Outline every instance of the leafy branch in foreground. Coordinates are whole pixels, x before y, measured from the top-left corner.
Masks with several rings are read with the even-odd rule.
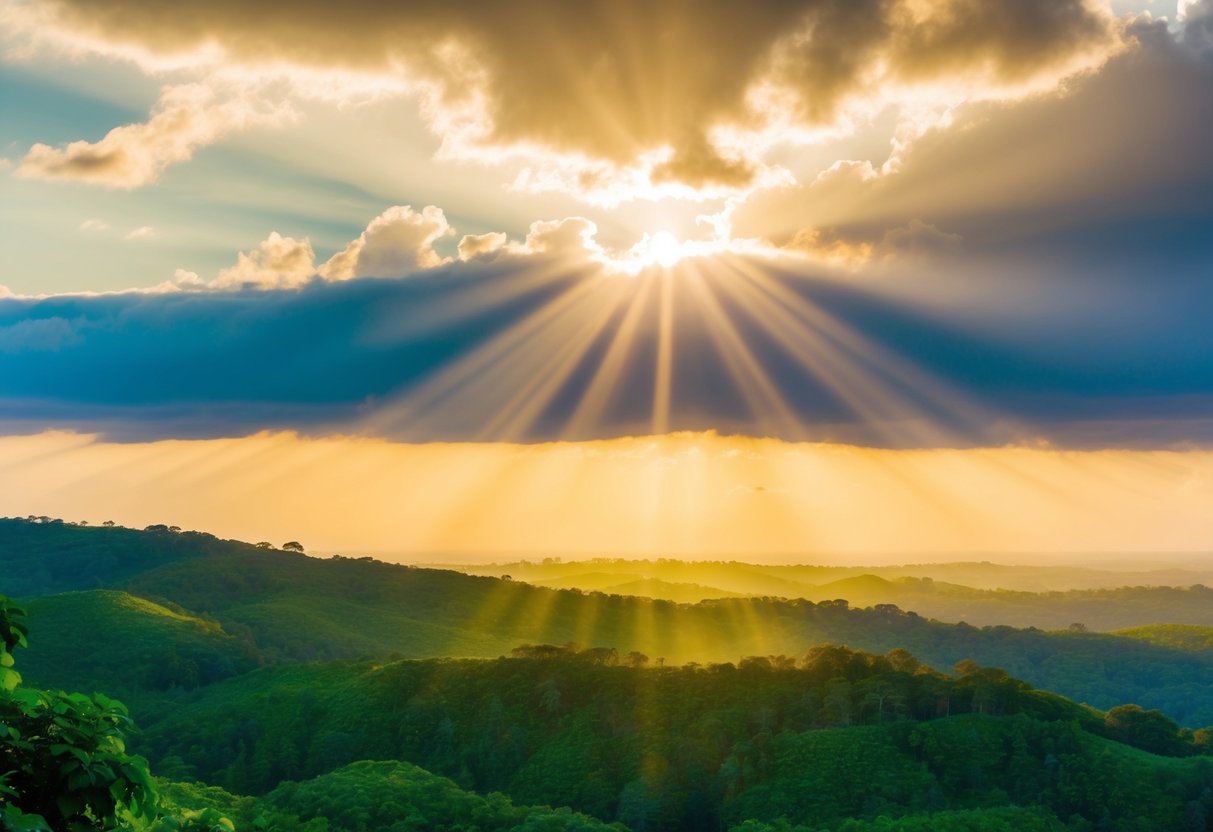
[[[154,817],[158,800],[145,759],[127,754],[124,732],[133,727],[125,706],[102,695],[37,690],[20,686],[20,677],[13,669],[13,649],[26,644],[27,629],[22,622],[24,610],[0,595],[0,681],[0,826],[16,831],[48,830],[70,832],[81,830],[130,828],[135,822]]]

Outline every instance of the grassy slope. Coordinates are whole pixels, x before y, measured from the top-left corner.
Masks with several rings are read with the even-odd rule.
[[[42,597],[29,602],[29,625],[37,635],[19,657],[25,678],[44,687],[92,691],[101,688],[145,712],[188,690],[254,669],[261,661],[256,650],[225,632],[217,622],[207,621],[119,591],[92,590]]]

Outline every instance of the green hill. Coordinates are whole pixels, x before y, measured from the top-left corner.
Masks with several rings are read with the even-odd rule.
[[[1213,651],[1213,627],[1175,624],[1158,624],[1114,631],[1114,635],[1143,641],[1177,650],[1190,651]]]
[[[642,598],[536,587],[526,583],[347,558],[321,559],[183,534],[131,531],[156,567],[118,581],[119,587],[163,605],[176,604],[195,615],[216,619],[226,632],[252,645],[266,661],[375,657],[496,657],[523,643],[573,643],[639,652],[670,664],[737,661],[742,655],[801,655],[815,643],[840,643],[880,653],[902,646],[936,667],[949,667],[965,658],[1000,667],[1032,684],[1105,709],[1127,702],[1160,709],[1193,728],[1213,723],[1213,691],[1204,682],[1213,672],[1213,656],[1113,635],[944,624],[887,605],[855,610],[845,601],[808,602],[763,598],[727,598],[686,605]],[[65,532],[72,540],[71,559],[85,559],[89,537],[104,542],[111,530],[22,524],[49,538]],[[168,540],[176,559],[154,558],[156,544]],[[67,632],[65,649],[79,648],[78,636]]]
[[[741,832],[911,832],[915,830],[1207,830],[1213,817],[1213,734],[1181,728],[1168,715],[1121,702],[1160,707],[1192,727],[1213,723],[1212,657],[1194,634],[1163,627],[1122,635],[945,624],[886,605],[857,610],[845,601],[730,597],[691,604],[537,587],[527,583],[345,558],[321,559],[172,532],[142,534],[138,558],[111,557],[114,589],[60,593],[32,599],[31,650],[17,657],[26,685],[55,684],[128,693],[141,726],[132,749],[149,757],[177,816],[192,824],[210,804],[247,827],[299,832],[443,829],[603,829],[612,822],[648,832],[725,828]],[[89,539],[105,542],[110,530],[38,524],[47,575],[58,574],[52,539],[63,532],[67,561],[88,564]],[[1106,713],[1032,687],[1015,676],[1106,708]],[[881,589],[886,578],[856,576],[851,590]],[[0,546],[0,559],[30,565],[30,556]],[[171,557],[154,553],[158,538],[171,539]],[[19,700],[0,691],[3,707]]]
[[[397,761],[361,761],[300,783],[284,783],[266,798],[265,803],[279,811],[288,812],[305,821],[321,818],[327,821],[327,832],[362,832],[369,829],[396,830],[475,829],[481,832],[539,832],[543,830],[566,830],[570,832],[605,832],[624,829],[564,808],[556,810],[546,806],[517,806],[500,793],[483,796],[461,789],[451,780],[436,776],[415,765]]]
[[[739,598],[710,600],[690,606],[633,597],[540,588],[524,583],[349,559],[320,560],[289,553],[259,550],[250,557],[221,554],[160,567],[129,582],[132,591],[153,598],[169,598],[187,608],[212,615],[233,633],[247,631],[266,656],[307,660],[369,656],[499,656],[518,644],[540,642],[614,646],[624,653],[636,651],[670,663],[735,661],[746,655],[800,654],[817,643],[841,643],[880,653],[902,646],[935,666],[948,667],[966,658],[1001,667],[1033,684],[1106,709],[1128,701],[1163,710],[1192,727],[1213,723],[1213,690],[1199,682],[1213,672],[1213,657],[1106,634],[987,628],[939,623],[886,606],[855,610],[846,603]]]
[[[24,598],[74,590],[119,587],[128,578],[161,565],[222,552],[258,552],[252,544],[221,540],[207,533],[194,531],[172,532],[166,527],[143,531],[121,527],[97,527],[79,526],[57,520],[34,522],[22,519],[0,517],[0,590],[13,597]]]
[[[35,599],[28,604],[30,626],[39,634],[32,647],[21,654],[25,674],[45,687],[98,690],[127,699],[134,706],[148,705],[143,694],[178,694],[248,671],[263,662],[256,648],[231,636],[218,624],[118,591],[96,590],[61,594]]]
[[[233,794],[218,787],[159,780],[162,810],[180,817],[208,809],[216,810],[234,822],[238,829],[268,828],[280,832],[366,832],[370,830],[404,830],[410,832],[465,829],[492,832],[624,832],[624,828],[563,808],[517,805],[502,794],[481,795],[461,789],[452,781],[403,761],[359,761],[303,782],[284,782],[268,795],[258,798]]]
[[[1052,818],[1078,816],[1098,822],[1109,809],[1116,828],[1177,828],[1189,806],[1213,781],[1213,768],[1204,757],[1163,757],[1137,750],[1117,740],[1149,743],[1157,727],[1170,732],[1168,752],[1189,756],[1199,749],[1162,716],[1129,723],[1032,689],[999,671],[969,667],[953,677],[934,673],[901,652],[884,658],[838,648],[821,648],[792,668],[760,660],[703,668],[664,669],[615,666],[608,654],[553,652],[551,658],[335,663],[266,669],[210,687],[200,700],[146,729],[144,744],[154,763],[242,792],[281,794],[280,781],[317,778],[359,759],[404,760],[449,778],[463,790],[504,792],[516,803],[562,805],[637,829],[715,829],[749,819],[814,824],[811,829],[834,828],[848,817],[900,816],[1031,803],[1048,809]]]

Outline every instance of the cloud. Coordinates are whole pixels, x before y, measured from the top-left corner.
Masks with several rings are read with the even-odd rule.
[[[706,430],[900,447],[988,445],[1042,439],[1059,446],[1170,446],[1183,442],[1213,443],[1213,337],[1204,318],[1213,296],[1204,265],[1170,270],[1165,281],[1120,281],[1104,267],[1083,273],[1068,264],[1030,278],[1014,268],[995,276],[936,261],[920,269],[891,261],[887,274],[847,280],[811,267],[732,255],[676,265],[669,272],[605,277],[603,265],[584,256],[592,230],[583,220],[540,224],[523,244],[536,252],[501,251],[494,260],[453,261],[400,278],[315,281],[308,242],[274,234],[223,276],[232,288],[257,280],[262,291],[174,291],[199,280],[186,272],[161,293],[0,299],[0,327],[8,350],[0,359],[0,424],[99,430],[121,437],[241,435],[267,429],[370,434],[408,440],[574,440],[677,430]],[[957,303],[953,295],[980,278],[988,288],[972,303]],[[909,237],[937,237],[927,226],[905,227]],[[904,300],[895,293],[898,286],[916,287]]]
[[[155,183],[169,165],[189,160],[198,148],[211,143],[229,132],[253,125],[279,122],[287,115],[282,106],[264,107],[246,93],[221,92],[206,83],[192,83],[165,87],[147,122],[116,127],[97,142],[76,141],[59,148],[39,143],[32,146],[17,168],[17,175],[25,178],[81,182],[119,189],[132,189]]]
[[[914,120],[965,101],[1014,98],[1055,87],[1061,79],[1097,65],[1120,46],[1117,28],[1108,15],[1083,0],[1027,0],[991,3],[978,0],[770,0],[742,5],[721,0],[685,6],[600,1],[573,5],[545,0],[468,6],[426,2],[397,7],[363,0],[337,8],[319,1],[247,3],[223,0],[189,12],[166,0],[117,0],[100,7],[85,0],[48,0],[9,11],[9,24],[31,43],[137,61],[147,72],[188,69],[261,90],[272,79],[288,83],[283,96],[335,101],[414,96],[448,158],[520,159],[526,167],[518,181],[527,187],[599,194],[622,182],[647,196],[741,191],[772,172],[762,155],[776,143],[815,141],[821,131],[845,131],[890,105]],[[214,125],[185,131],[189,138],[161,139],[175,111],[168,103],[146,124],[118,129],[99,144],[76,143],[61,151],[38,145],[24,164],[32,174],[75,176],[127,188],[153,180],[165,164],[187,158],[193,148],[241,125],[250,108],[237,98],[233,114],[211,102]]]
[[[884,233],[879,248],[889,256],[910,256],[927,254],[943,250],[951,250],[960,244],[963,239],[960,235],[943,231],[933,225],[913,218],[906,226],[890,229]]]
[[[316,275],[315,258],[310,241],[306,238],[301,240],[283,236],[275,231],[253,251],[239,254],[235,265],[220,271],[216,279],[207,287],[214,289],[251,288],[268,289],[297,287],[309,281]],[[198,275],[179,269],[173,283],[180,288],[199,287]]]
[[[466,261],[481,258],[491,257],[503,249],[508,241],[507,235],[499,232],[490,232],[485,234],[475,235],[466,235],[461,238],[457,248],[459,259]]]
[[[1182,39],[1184,44],[1198,52],[1207,54],[1213,51],[1213,3],[1208,0],[1186,0],[1180,4],[1178,17],[1182,25]]]
[[[785,244],[784,248],[796,252],[803,253],[811,259],[830,265],[853,269],[859,268],[871,260],[875,247],[872,241],[853,237],[849,238],[835,229],[806,228],[799,231]]]
[[[1039,96],[1010,107],[989,102],[968,104],[953,111],[951,124],[927,130],[901,151],[894,166],[862,160],[836,162],[812,180],[753,195],[732,212],[733,233],[785,242],[818,229],[864,229],[868,237],[919,221],[964,237],[964,249],[1019,257],[1030,248],[1040,252],[1057,247],[1084,248],[1086,254],[1132,246],[1166,256],[1172,244],[1142,246],[1143,234],[1188,235],[1213,217],[1207,194],[1213,185],[1213,159],[1203,138],[1213,133],[1213,64],[1182,32],[1177,40],[1163,21],[1139,18],[1124,29],[1132,46],[1109,60],[1100,72],[1070,81],[1064,96]]]
[[[104,231],[109,229],[110,225],[106,222],[100,219],[94,218],[84,220],[80,225],[78,229],[85,231]]]
[[[418,212],[406,205],[390,208],[370,223],[362,234],[329,260],[319,271],[329,280],[345,280],[358,277],[393,277],[441,265],[446,260],[432,248],[435,242],[454,233],[441,209],[431,205]]]
[[[72,322],[56,316],[47,318],[28,320],[21,320],[6,326],[0,326],[0,354],[12,355],[38,351],[53,352],[76,339],[76,331]],[[5,290],[0,286],[0,298],[5,297]]]
[[[133,241],[149,239],[156,237],[157,233],[154,227],[145,225],[133,229],[126,234],[123,238],[129,241]]]
[[[312,280],[343,281],[366,277],[393,278],[431,270],[453,262],[433,249],[436,242],[455,233],[440,208],[430,205],[419,211],[407,206],[392,206],[370,222],[363,232],[319,267],[310,240],[283,236],[275,231],[253,251],[238,254],[236,265],[222,270],[214,281],[204,281],[194,272],[178,268],[173,280],[152,288],[154,292],[188,290],[275,289],[298,288]],[[519,260],[537,257],[587,263],[609,264],[607,254],[594,238],[598,227],[586,218],[574,217],[557,220],[534,222],[523,242],[509,242],[507,235],[497,232],[464,236],[458,245],[459,261],[489,261],[500,255]]]
[[[887,229],[877,226],[841,228],[813,228],[801,229],[785,244],[784,249],[806,254],[810,259],[853,270],[875,261],[894,261],[903,266],[910,260],[954,251],[963,242],[960,235],[946,232],[919,219],[912,219],[907,225]]]
[[[550,221],[538,221],[531,224],[525,241],[511,249],[514,253],[525,255],[546,255],[558,258],[571,258],[577,260],[602,260],[605,256],[605,252],[595,239],[598,229],[595,223],[583,217],[573,217]]]

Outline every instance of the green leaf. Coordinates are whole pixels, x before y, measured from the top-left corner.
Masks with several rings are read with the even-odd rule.
[[[77,814],[83,807],[82,803],[78,797],[69,794],[59,796],[56,800],[56,805],[61,815],[66,818],[70,818]]]
[[[21,675],[7,666],[0,667],[0,691],[7,692],[11,692],[15,691],[21,681]]]

